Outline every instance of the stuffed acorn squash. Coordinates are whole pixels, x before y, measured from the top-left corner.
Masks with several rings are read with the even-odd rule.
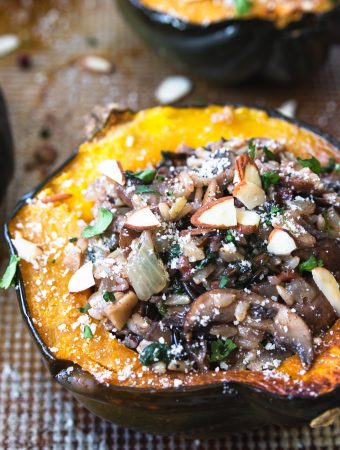
[[[340,40],[340,8],[337,0],[314,0],[307,2],[300,0],[275,0],[270,2],[262,0],[188,0],[118,0],[121,11],[136,32],[162,55],[187,67],[193,72],[214,81],[225,82],[239,82],[254,76],[260,76],[276,82],[293,82],[305,79],[325,60],[330,46]]]
[[[8,225],[7,238],[13,255],[11,273],[19,257],[18,292],[24,316],[53,376],[97,415],[125,426],[158,433],[180,432],[192,435],[209,435],[272,423],[285,426],[307,423],[324,413],[339,407],[340,358],[339,225],[338,169],[339,144],[316,131],[271,112],[240,106],[211,106],[204,108],[154,108],[136,113],[113,110],[105,126],[49,179],[21,201]]]

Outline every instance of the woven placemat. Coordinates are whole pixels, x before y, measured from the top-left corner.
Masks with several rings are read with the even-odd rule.
[[[27,2],[12,0],[0,0],[0,35],[6,32],[20,34],[23,46],[19,51],[0,60],[0,84],[6,95],[13,127],[17,162],[15,178],[1,207],[1,219],[8,215],[18,198],[61,162],[84,138],[85,118],[96,105],[116,102],[135,109],[154,105],[153,91],[164,77],[178,72],[145,48],[123,23],[113,2],[109,0],[58,0]],[[52,381],[40,358],[21,319],[14,291],[0,294],[0,449],[80,449],[102,450],[111,449],[133,450],[170,449],[215,450],[234,449],[264,450],[307,449],[340,450],[340,421],[328,428],[312,430],[308,428],[285,430],[274,427],[209,441],[162,437],[128,431],[94,417],[73,399],[71,395]],[[275,108],[288,99],[296,99],[298,117],[318,126],[340,138],[338,122],[340,103],[340,48],[333,48],[328,62],[313,79],[293,87],[278,87],[260,83],[232,87],[214,86],[193,77],[194,90],[186,102],[223,101],[253,102]],[[75,62],[80,55],[99,53],[113,60],[115,71],[110,75],[97,76],[83,71]],[[56,159],[49,164],[40,164],[34,154],[41,152],[46,146],[56,152]],[[24,70],[27,60],[33,65],[28,70]],[[6,262],[5,252],[2,247],[2,264]]]

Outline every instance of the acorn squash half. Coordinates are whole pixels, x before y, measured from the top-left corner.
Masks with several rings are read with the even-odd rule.
[[[62,261],[62,253],[70,238],[78,232],[78,220],[90,221],[92,215],[90,202],[84,199],[82,192],[87,185],[96,178],[98,163],[108,157],[120,160],[125,169],[135,170],[143,167],[149,162],[156,164],[161,158],[161,149],[174,150],[183,142],[195,148],[223,137],[241,136],[247,138],[263,136],[284,141],[289,149],[302,155],[312,153],[324,163],[331,157],[339,158],[340,144],[328,136],[297,121],[287,119],[277,113],[244,106],[228,106],[228,121],[223,106],[209,106],[202,108],[188,108],[156,107],[135,113],[130,111],[112,111],[104,127],[89,141],[82,144],[77,152],[48,179],[20,201],[6,227],[6,236],[11,253],[16,253],[10,239],[18,229],[24,238],[39,245],[43,253],[43,266],[37,269],[31,264],[21,260],[17,278],[17,291],[23,316],[53,377],[76,396],[90,411],[103,418],[123,426],[155,433],[182,433],[193,436],[208,436],[266,425],[296,426],[310,422],[317,417],[340,406],[340,319],[325,337],[322,348],[310,370],[304,371],[297,356],[290,357],[278,368],[280,375],[273,379],[260,372],[244,371],[228,371],[196,373],[188,377],[183,373],[168,373],[158,376],[150,370],[143,371],[135,353],[116,340],[98,324],[95,339],[83,339],[77,324],[81,315],[77,308],[84,305],[90,293],[86,291],[74,294],[67,292],[70,273],[66,273]],[[72,194],[57,201],[46,203],[35,200],[62,194]]]
[[[160,2],[153,0],[117,0],[121,11],[133,29],[137,33],[162,56],[176,62],[202,77],[219,82],[241,82],[256,75],[272,81],[287,83],[299,81],[309,77],[324,61],[331,45],[340,40],[340,7],[337,1],[327,0],[316,1],[308,14],[301,6],[302,2],[298,0],[294,2],[273,2],[276,6],[271,13],[266,7],[266,3],[256,0],[252,2],[244,1],[246,5],[253,5],[245,14],[237,15],[233,6],[227,2],[214,2],[210,0],[181,2],[181,0],[164,0]]]
[[[8,184],[13,176],[14,166],[13,144],[8,116],[4,98],[0,88],[0,165],[1,169],[0,190],[0,201],[2,200],[5,194]]]

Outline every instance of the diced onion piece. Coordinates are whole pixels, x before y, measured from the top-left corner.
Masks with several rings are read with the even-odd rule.
[[[131,252],[128,258],[127,268],[127,272],[130,283],[134,289],[139,299],[144,301],[148,300],[151,296],[163,290],[166,286],[169,280],[169,276],[161,259],[156,255],[150,232],[144,231],[140,237],[134,241]]]

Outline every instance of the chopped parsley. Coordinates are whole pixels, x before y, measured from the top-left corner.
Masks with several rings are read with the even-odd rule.
[[[167,307],[164,303],[160,303],[157,307],[158,307],[159,314],[163,317],[166,315],[167,311]]]
[[[78,241],[78,238],[77,237],[73,237],[68,240],[70,241],[68,242],[73,243]]]
[[[170,354],[168,345],[157,342],[154,342],[144,348],[139,357],[140,361],[144,366],[148,366],[154,363],[159,362],[163,362],[168,363],[170,359]]]
[[[77,308],[78,311],[82,313],[86,313],[89,309],[90,308],[90,304],[88,303],[86,303],[84,307],[81,307]]]
[[[263,146],[263,151],[268,161],[275,161],[276,159],[276,158],[273,152],[271,151],[265,146],[264,148]]]
[[[310,168],[310,170],[317,174],[320,174],[321,172],[321,165],[318,159],[316,159],[313,155],[311,158],[307,159],[303,159],[299,157],[297,157],[298,162],[304,167]]]
[[[154,169],[146,169],[135,173],[130,171],[126,171],[125,173],[127,177],[132,177],[140,180],[147,184],[151,184],[154,179],[156,175],[156,170]]]
[[[101,234],[108,228],[112,221],[113,217],[113,213],[107,209],[103,208],[99,208],[98,213],[98,215],[94,224],[95,225],[90,225],[85,227],[82,232],[83,237],[88,239]]]
[[[180,246],[178,243],[173,243],[175,244],[172,244],[169,250],[169,258],[172,259],[179,257],[181,255],[181,251]]]
[[[163,175],[157,175],[155,178],[156,181],[164,181],[165,180],[165,176]]]
[[[255,157],[255,153],[256,149],[255,144],[254,145],[253,141],[250,141],[248,145],[248,154],[250,158],[254,158]]]
[[[211,354],[210,358],[211,362],[218,362],[223,360],[227,357],[228,357],[231,352],[237,348],[237,345],[230,339],[219,339],[211,343]]]
[[[160,195],[159,194],[159,193],[155,188],[145,185],[139,185],[141,186],[136,186],[135,192],[138,194],[151,193]]]
[[[227,243],[233,242],[235,241],[235,237],[229,229],[226,233],[226,235],[224,239]]]
[[[302,263],[299,264],[299,268],[298,266],[300,272],[307,271],[311,271],[316,268],[319,267],[323,267],[324,265],[323,261],[321,259],[317,259],[314,255],[311,255],[307,260]]]
[[[268,225],[271,225],[273,218],[284,213],[284,209],[276,205],[275,205],[271,207],[271,208],[265,219],[265,223]]]
[[[220,278],[219,284],[219,288],[223,289],[224,288],[228,285],[229,281],[228,277],[224,275]]]
[[[201,269],[205,267],[211,262],[217,259],[218,253],[216,252],[212,252],[209,250],[208,249],[205,255],[205,258],[202,260],[196,265],[196,269]]]
[[[249,13],[252,7],[252,2],[249,0],[234,0],[235,6],[236,11],[238,16],[241,16],[246,14]]]
[[[173,292],[177,294],[181,294],[184,293],[184,289],[181,280],[176,276],[173,281],[172,284],[172,288]]]
[[[275,172],[269,171],[267,172],[265,172],[261,177],[262,182],[264,189],[268,189],[270,185],[278,184],[280,180],[280,176]]]
[[[20,259],[17,255],[12,255],[9,262],[4,274],[0,281],[0,288],[7,289],[11,286],[12,281],[15,275],[18,263]]]
[[[87,339],[91,339],[93,336],[90,326],[86,325],[84,327],[83,337]]]
[[[113,292],[105,291],[103,295],[103,299],[107,302],[115,302],[116,300],[115,294]]]

